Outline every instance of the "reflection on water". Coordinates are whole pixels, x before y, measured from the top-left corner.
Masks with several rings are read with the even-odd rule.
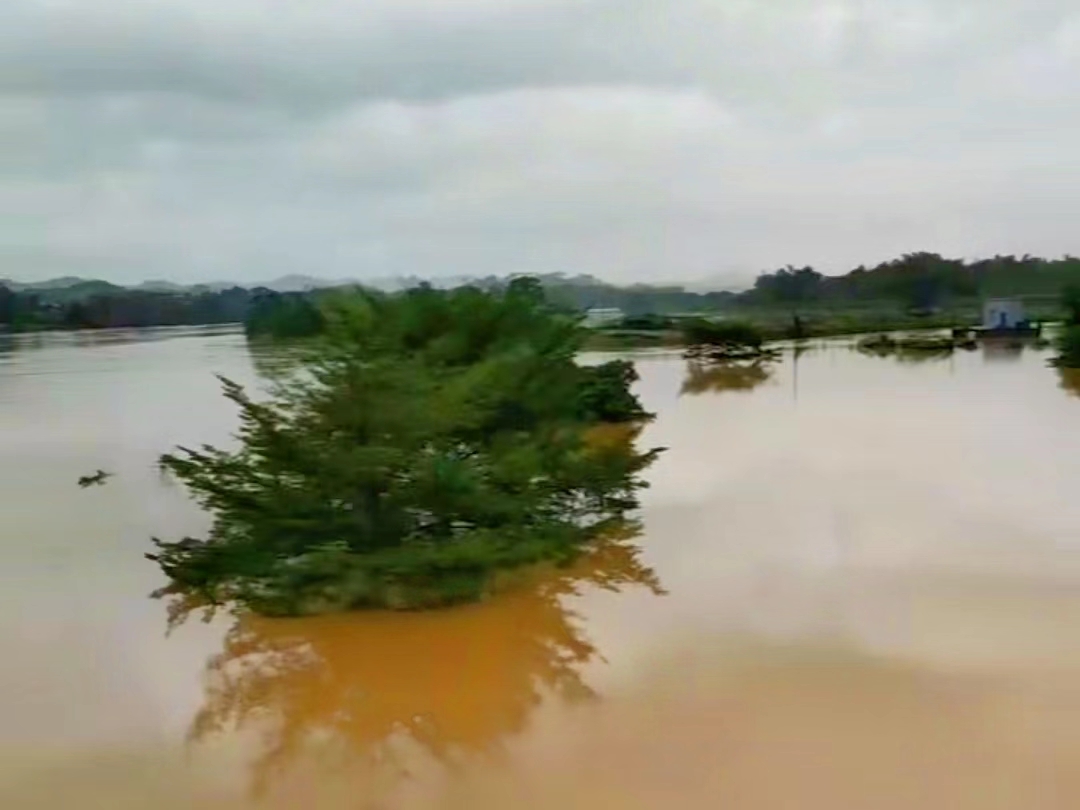
[[[986,339],[981,341],[982,356],[986,362],[1011,362],[1019,360],[1022,356],[1026,347],[1031,347],[1031,343],[1016,339]]]
[[[250,355],[253,367],[263,380],[270,382],[277,380],[297,368],[299,362],[306,350],[304,346],[294,347],[280,347],[270,343],[254,341],[250,345]]]
[[[707,363],[692,360],[687,362],[686,373],[680,390],[682,394],[695,395],[728,391],[751,391],[769,380],[773,371],[771,362],[767,361]]]
[[[1080,396],[1080,369],[1072,368],[1058,368],[1059,383],[1061,388],[1073,396]]]
[[[256,730],[262,742],[253,767],[253,783],[257,794],[311,753],[313,739],[373,759],[415,754],[417,749],[442,761],[466,753],[497,753],[506,736],[522,731],[531,713],[547,696],[572,701],[594,696],[582,670],[599,656],[580,619],[565,602],[589,586],[613,591],[632,585],[662,594],[657,575],[639,561],[639,551],[628,534],[606,537],[572,567],[536,576],[484,604],[433,612],[380,612],[286,620],[243,615],[226,633],[222,651],[207,664],[205,701],[189,730],[192,742],[205,742],[217,735]],[[171,624],[182,622],[188,607],[182,600],[171,604]]]

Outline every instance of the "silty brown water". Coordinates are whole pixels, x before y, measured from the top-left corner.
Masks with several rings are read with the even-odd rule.
[[[162,581],[142,555],[152,534],[198,533],[207,521],[153,466],[158,453],[177,443],[226,441],[234,420],[211,372],[255,384],[259,378],[242,336],[227,330],[155,330],[5,339],[0,351],[0,497],[5,521],[1,541],[0,806],[7,808],[372,807],[439,808],[566,807],[909,808],[1062,808],[1079,806],[1080,504],[1080,402],[1075,381],[1046,367],[1043,353],[987,351],[913,364],[860,356],[841,343],[826,344],[770,367],[729,372],[691,368],[671,353],[639,356],[642,396],[660,416],[641,440],[670,448],[651,472],[639,536],[614,537],[569,571],[537,571],[489,603],[429,614],[362,614],[284,621],[189,612],[184,604],[146,598]],[[79,489],[75,479],[100,468],[117,473],[104,486]]]

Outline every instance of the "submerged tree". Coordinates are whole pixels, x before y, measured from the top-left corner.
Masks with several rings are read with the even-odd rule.
[[[1061,296],[1061,304],[1066,316],[1066,326],[1080,326],[1080,285],[1070,284],[1063,289]]]
[[[483,597],[496,573],[545,560],[569,562],[604,528],[637,505],[636,492],[645,485],[639,474],[660,452],[635,450],[636,429],[622,431],[620,441],[591,441],[598,422],[640,423],[649,418],[629,389],[636,376],[627,364],[581,367],[574,360],[586,336],[576,320],[548,307],[536,282],[520,278],[503,294],[464,288],[448,292],[423,287],[394,297],[357,291],[325,301],[326,329],[296,374],[277,382],[269,400],[256,401],[238,384],[223,379],[226,396],[240,408],[239,449],[181,448],[161,461],[216,518],[208,538],[156,543],[160,553],[150,555],[176,584],[215,600],[235,599],[262,613],[290,615],[362,607],[422,608]]]
[[[1057,365],[1064,368],[1080,368],[1080,286],[1070,285],[1063,290],[1061,297],[1061,304],[1066,316],[1065,323],[1055,342],[1058,350],[1058,355],[1053,362]]]
[[[702,318],[696,318],[685,321],[682,326],[683,338],[687,345],[685,356],[689,359],[723,362],[761,359],[777,359],[780,353],[774,349],[763,346],[765,339],[763,333],[754,325],[746,322],[725,320],[713,321]]]
[[[1058,350],[1058,355],[1054,361],[1056,365],[1065,368],[1080,368],[1080,326],[1065,326],[1059,334],[1055,342]]]
[[[255,297],[245,320],[245,331],[249,337],[302,338],[319,334],[326,328],[325,320],[315,301],[308,295],[297,293],[279,293],[268,291]]]
[[[755,350],[761,347],[764,341],[763,335],[754,325],[741,321],[710,321],[703,318],[688,319],[683,325],[683,338],[689,346],[745,348]]]

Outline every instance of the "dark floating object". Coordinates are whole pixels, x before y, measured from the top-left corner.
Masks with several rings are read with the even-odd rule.
[[[93,485],[101,485],[114,474],[99,469],[92,475],[81,476],[78,480],[78,485],[82,488],[86,488]]]

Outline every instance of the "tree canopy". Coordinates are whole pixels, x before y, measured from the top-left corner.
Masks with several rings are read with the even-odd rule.
[[[859,267],[843,275],[825,276],[810,267],[797,268],[789,267],[759,276],[753,289],[739,296],[739,303],[745,304],[794,306],[817,302],[893,301],[915,309],[929,309],[951,299],[1020,295],[1039,295],[1054,296],[1064,285],[1080,283],[1080,259],[1070,256],[1054,260],[1025,255],[1020,257],[1010,255],[967,261],[924,251],[909,253],[871,268]]]
[[[645,485],[640,475],[660,450],[637,451],[633,441],[649,416],[629,389],[637,374],[626,362],[583,367],[574,360],[586,336],[577,319],[549,306],[535,280],[519,279],[501,293],[466,287],[447,292],[424,287],[392,296],[357,290],[327,297],[320,303],[327,327],[307,352],[297,372],[277,382],[269,398],[259,402],[233,381],[223,380],[225,395],[240,408],[239,448],[179,448],[161,461],[216,518],[207,538],[163,542],[152,557],[176,583],[213,599],[236,599],[265,614],[295,614],[372,606],[419,608],[481,598],[499,572],[545,560],[568,563],[602,530],[637,505],[636,492]]]

